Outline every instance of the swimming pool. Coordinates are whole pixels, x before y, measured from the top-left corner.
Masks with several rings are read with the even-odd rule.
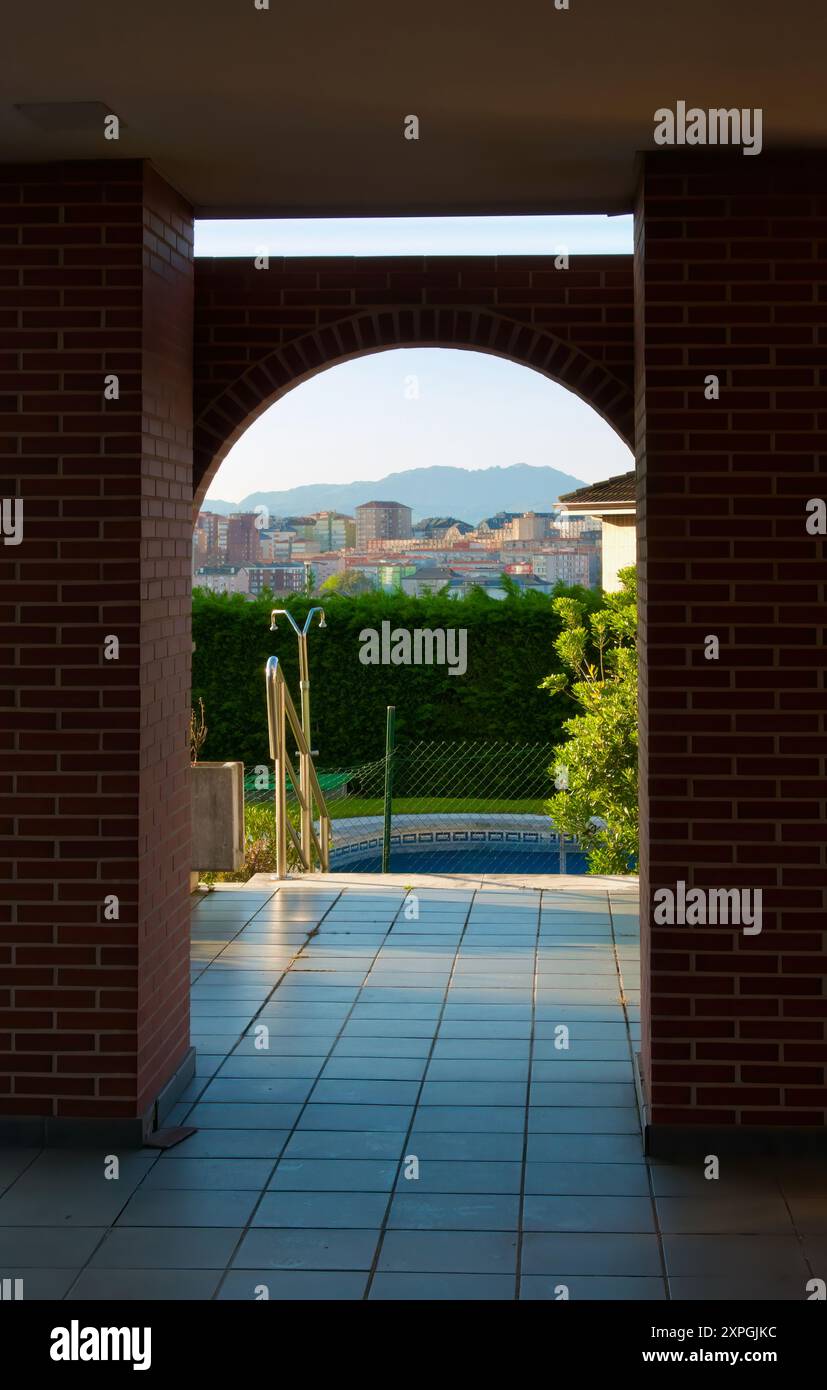
[[[565,867],[561,870],[559,852],[522,851],[518,849],[501,849],[484,845],[454,850],[408,850],[391,849],[389,871],[395,873],[424,873],[477,874],[481,873],[524,874],[579,874],[587,872],[586,855],[583,851],[567,851],[565,858]],[[350,872],[378,873],[382,868],[381,851],[373,855],[365,856],[351,862],[347,866]]]
[[[547,816],[527,814],[427,813],[394,815],[391,825],[390,846],[390,872],[550,874],[586,872],[586,856],[574,838],[564,836],[561,861],[561,838]],[[378,816],[333,820],[330,868],[332,872],[356,872],[375,873],[381,870],[384,821]]]

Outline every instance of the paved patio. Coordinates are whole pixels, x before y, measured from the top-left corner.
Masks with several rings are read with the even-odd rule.
[[[193,1040],[198,1052],[197,1078],[166,1123],[195,1124],[199,1132],[171,1150],[122,1153],[118,1180],[104,1178],[104,1154],[4,1149],[0,1161],[0,1276],[24,1279],[24,1298],[84,1299],[556,1299],[772,1299],[805,1299],[808,1279],[827,1276],[827,1207],[821,1173],[811,1163],[723,1162],[718,1182],[705,1180],[702,1165],[645,1162],[632,1071],[638,1036],[638,929],[634,883],[612,880],[333,875],[280,884],[261,874],[242,887],[223,887],[193,900]]]

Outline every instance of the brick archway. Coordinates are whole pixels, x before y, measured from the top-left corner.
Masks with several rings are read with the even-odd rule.
[[[590,405],[633,447],[633,339],[631,266],[627,257],[582,257],[572,269],[555,269],[553,258],[501,258],[495,262],[477,258],[385,261],[280,261],[277,268],[257,271],[250,261],[196,261],[194,496],[197,509],[221,462],[247,427],[284,393],[326,368],[369,353],[403,347],[446,347],[484,351],[528,366],[573,391]],[[347,313],[345,303],[365,306]]]

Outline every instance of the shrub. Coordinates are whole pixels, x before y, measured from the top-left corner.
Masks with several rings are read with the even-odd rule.
[[[638,735],[637,731],[636,580],[634,567],[620,571],[621,591],[604,596],[602,606],[589,613],[574,596],[558,597],[554,604],[564,626],[554,646],[567,671],[550,675],[540,685],[557,696],[566,691],[580,707],[581,712],[563,723],[569,739],[557,747],[552,772],[560,789],[546,805],[558,828],[591,844],[588,861],[589,873],[628,873],[638,856]],[[565,769],[565,787],[559,770]]]

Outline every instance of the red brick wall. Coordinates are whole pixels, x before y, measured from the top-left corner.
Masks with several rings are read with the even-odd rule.
[[[146,171],[143,231],[143,414],[141,529],[141,794],[139,834],[139,900],[143,945],[139,957],[139,1008],[138,1109],[151,1102],[187,1048],[189,1019],[190,760],[188,734],[190,704],[193,391],[192,352],[193,326],[192,211],[149,166]]]
[[[642,815],[649,831],[641,878],[643,917],[655,889],[687,885],[763,889],[763,932],[748,938],[732,927],[651,926],[643,1015],[651,1008],[645,1060],[653,1125],[823,1126],[827,1108],[825,958],[827,907],[825,542],[805,532],[805,502],[827,492],[824,463],[827,386],[827,160],[823,155],[749,156],[700,152],[646,157],[638,214],[637,266],[643,335],[638,363],[639,540],[642,575]],[[704,378],[712,372],[720,377],[720,401],[704,400]],[[702,650],[708,633],[720,637],[720,660],[706,661]]]
[[[385,347],[434,345],[479,348],[534,367],[583,395],[631,445],[633,401],[632,258],[623,256],[573,256],[567,269],[554,267],[554,257],[478,257],[442,257],[270,259],[269,269],[256,269],[253,260],[197,258],[195,276],[195,495],[199,504],[224,455],[252,420],[284,392],[328,365]]]
[[[186,1046],[184,932],[188,863],[185,795],[188,634],[187,574],[189,546],[191,233],[187,208],[139,161],[0,168],[0,494],[24,498],[24,543],[0,549],[0,1054],[0,1115],[134,1118],[181,1057]],[[114,372],[120,379],[120,400],[104,401],[104,376]],[[120,920],[103,921],[104,896],[120,897]],[[104,637],[119,637],[120,660],[103,660]],[[171,836],[174,857],[162,845]]]

